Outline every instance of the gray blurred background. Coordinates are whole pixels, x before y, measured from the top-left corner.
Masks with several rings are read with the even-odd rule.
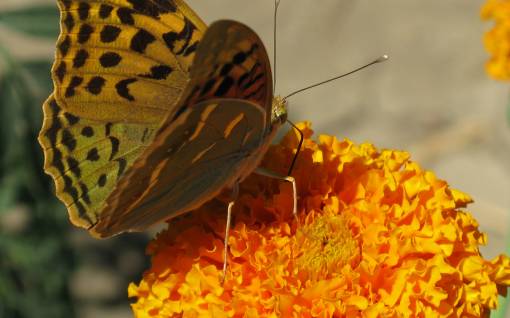
[[[489,237],[489,245],[483,248],[485,258],[491,258],[507,250],[510,219],[510,134],[508,110],[510,85],[490,80],[483,69],[488,57],[483,48],[482,35],[492,24],[480,21],[479,10],[484,1],[360,0],[281,0],[278,27],[277,93],[285,95],[297,89],[351,70],[384,54],[388,54],[391,60],[351,76],[292,97],[290,101],[290,118],[295,121],[310,120],[316,132],[329,134],[359,142],[369,141],[382,148],[409,150],[413,159],[458,189],[470,194],[476,201],[469,208]],[[55,275],[55,294],[44,294],[49,298],[59,298],[63,304],[55,304],[59,309],[39,317],[59,317],[65,313],[67,317],[130,317],[126,282],[139,280],[148,263],[143,250],[149,235],[126,235],[107,241],[94,241],[84,232],[71,227],[61,206],[51,195],[52,187],[47,177],[38,177],[48,205],[34,208],[40,201],[25,184],[17,184],[21,194],[10,194],[3,205],[0,196],[0,238],[11,240],[14,247],[6,247],[0,240],[0,257],[16,255],[18,237],[27,231],[34,215],[44,219],[50,213],[59,225],[58,231],[49,226],[47,232],[56,236],[49,246],[61,245],[39,266],[39,272],[30,274],[32,280],[51,272]],[[2,132],[6,141],[23,135],[39,162],[32,166],[34,174],[40,173],[40,154],[34,139],[40,126],[40,102],[50,90],[47,66],[53,55],[54,41],[51,30],[44,36],[22,33],[2,25],[2,19],[9,22],[9,11],[55,4],[50,0],[0,0],[0,43],[8,56],[23,68],[25,73],[34,73],[31,62],[43,63],[38,69],[38,77],[29,84],[37,97],[26,111],[33,111],[34,119]],[[239,20],[249,25],[261,36],[271,56],[273,48],[273,2],[269,0],[188,0],[189,5],[208,23],[223,18]],[[18,277],[13,283],[26,296],[25,273],[16,269],[20,258],[28,269],[31,261],[17,255],[12,262],[0,260],[0,271],[10,270],[3,279],[9,280],[13,270]],[[2,293],[0,288],[0,317],[32,317],[30,311],[20,310],[13,316],[13,305],[2,305]],[[0,170],[0,186],[10,190],[12,175],[8,178],[8,169]],[[3,83],[11,83],[9,69],[5,61],[0,61],[0,74]],[[33,15],[29,14],[18,18],[30,26]],[[0,87],[0,99],[5,99],[5,85]],[[46,25],[50,30],[58,22],[51,20]],[[62,275],[55,271],[63,261]],[[27,243],[23,251],[28,252],[31,245]],[[22,182],[33,184],[27,176]],[[40,209],[39,214],[33,214],[33,209]],[[38,288],[47,285],[41,280]],[[41,299],[41,295],[33,295],[34,299]]]

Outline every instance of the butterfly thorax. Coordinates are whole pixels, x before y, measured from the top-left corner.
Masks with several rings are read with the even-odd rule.
[[[284,123],[287,119],[287,107],[288,103],[285,99],[280,96],[274,96],[272,103],[271,121],[272,125],[278,125],[278,126]]]

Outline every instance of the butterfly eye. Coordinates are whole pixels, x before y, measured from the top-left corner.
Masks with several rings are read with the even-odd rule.
[[[287,120],[287,112],[283,112],[285,113],[282,113],[278,115],[278,119],[279,119],[281,124],[285,123]]]
[[[283,124],[287,119],[287,110],[288,102],[279,96],[275,96],[273,100],[272,107],[272,122],[275,123]]]

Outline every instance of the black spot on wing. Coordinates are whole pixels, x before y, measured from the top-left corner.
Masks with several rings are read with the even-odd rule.
[[[250,70],[250,71],[245,73],[239,78],[238,83],[238,84],[241,88],[246,89],[251,86],[257,81],[264,77],[264,74],[262,73],[261,64],[258,62],[253,65],[253,66]]]
[[[93,162],[98,161],[100,158],[97,148],[92,148],[87,154],[87,155],[86,159]]]
[[[58,48],[62,55],[62,57],[65,57],[67,54],[69,50],[71,42],[69,35],[67,35],[63,41],[59,44]]]
[[[92,127],[88,126],[86,126],[82,128],[81,135],[87,137],[92,137],[94,135],[94,131]]]
[[[143,29],[140,29],[133,37],[131,41],[130,48],[135,51],[139,53],[144,53],[148,45],[154,42],[156,39],[151,33]]]
[[[65,9],[68,10],[70,9],[71,4],[71,0],[61,0],[62,4],[63,4]]]
[[[100,38],[101,42],[106,43],[110,43],[115,41],[118,37],[122,30],[118,27],[110,25],[105,25],[102,29],[100,33]]]
[[[83,219],[91,225],[93,224],[93,222],[91,218],[86,214],[86,210],[82,203],[78,201],[74,201],[74,204],[78,212],[79,217],[82,219]],[[77,191],[73,186],[74,192],[78,193],[77,192]]]
[[[233,57],[232,61],[233,63],[238,65],[243,63],[245,60],[246,62],[247,54],[243,52],[239,52]]]
[[[164,65],[160,65],[156,66],[153,66],[148,74],[144,74],[140,75],[142,77],[154,79],[159,80],[163,80],[167,78],[171,73],[173,70],[170,66]]]
[[[108,122],[105,126],[105,136],[109,137],[107,136],[109,136],[111,132],[111,127],[114,125],[110,122]]]
[[[266,88],[265,84],[261,84],[263,85],[260,85],[252,92],[243,96],[244,99],[248,99],[249,100],[253,98],[257,98],[263,94],[265,88]]]
[[[100,177],[99,177],[97,182],[99,187],[104,187],[106,185],[107,179],[107,178],[106,174],[101,174]]]
[[[109,5],[105,4],[101,4],[100,8],[99,13],[100,18],[104,19],[108,18],[113,10],[113,7]]]
[[[214,94],[214,96],[218,97],[225,96],[230,89],[234,84],[235,82],[233,78],[229,76],[226,76]]]
[[[61,61],[61,62],[57,68],[56,67],[55,74],[59,82],[62,83],[62,82],[67,70],[67,67],[65,61]]]
[[[127,79],[119,81],[115,86],[117,91],[118,95],[130,101],[134,101],[136,99],[130,94],[128,86],[129,85],[137,81],[137,79],[129,78],[131,79]]]
[[[225,76],[229,74],[233,68],[235,66],[231,63],[227,63],[225,64],[224,64],[220,72],[220,76]]]
[[[77,142],[73,135],[66,129],[64,129],[62,133],[62,137],[61,142],[69,151],[73,151],[76,147],[77,146]]]
[[[105,52],[99,59],[100,65],[106,68],[113,67],[117,66],[121,61],[122,57],[118,54],[114,52]]]
[[[196,42],[186,48],[184,52],[183,51],[183,56],[188,56],[196,51],[196,50],[198,46],[198,42]]]
[[[148,134],[149,130],[148,128],[145,128],[143,132],[143,134],[141,140],[143,142],[145,142],[146,138]]]
[[[249,73],[243,73],[243,75],[239,77],[238,81],[237,82],[238,86],[243,86],[248,79],[249,79],[250,75]]]
[[[78,8],[78,15],[79,17],[82,21],[87,19],[89,16],[90,4],[86,2],[80,2]]]
[[[201,96],[203,96],[207,94],[214,86],[216,82],[216,79],[213,78],[213,79],[208,80],[204,85],[201,90],[200,95]]]
[[[243,89],[246,89],[254,85],[259,81],[265,77],[265,75],[261,73],[259,73],[252,78],[243,85],[242,86]]]
[[[62,125],[59,118],[60,109],[54,99],[51,99],[48,104],[50,108],[51,112],[51,117],[52,119],[51,126],[46,130],[45,135],[49,140],[51,145],[54,147],[56,146],[57,136],[58,133],[62,127]]]
[[[118,169],[117,178],[118,178],[123,174],[125,170],[127,165],[127,161],[123,158],[119,158],[114,161],[117,161],[119,165]]]
[[[193,24],[186,18],[184,18],[184,25],[182,30],[178,33],[173,31],[163,34],[163,39],[168,47],[174,54],[179,55],[183,54],[188,48],[190,46],[190,42],[192,37],[193,31],[195,28]],[[184,41],[180,49],[181,50],[176,51],[176,41]]]
[[[117,15],[120,20],[122,23],[123,24],[134,25],[133,9],[132,11],[131,9],[122,7],[117,10]]]
[[[72,157],[68,157],[67,160],[67,164],[70,171],[78,178],[80,178],[81,174],[81,171],[79,167],[79,163],[76,159]]]
[[[179,35],[180,36],[180,40],[184,40],[185,42],[179,51],[176,52],[177,55],[183,54],[188,47],[189,47],[192,35],[195,28],[193,24],[186,17],[184,20],[185,23],[183,28]]]
[[[88,192],[88,188],[83,182],[79,182],[79,184],[81,191],[81,197],[86,204],[89,205],[91,204],[91,201]]]
[[[61,151],[55,148],[54,150],[53,148],[53,159],[51,164],[58,170],[61,175],[64,174],[64,168],[65,170],[63,163],[63,157]]]
[[[68,112],[64,113],[64,116],[68,122],[70,126],[77,124],[79,122],[80,118],[70,113],[66,113]]]
[[[73,16],[68,12],[67,14],[66,12],[66,17],[64,19],[64,25],[65,25],[68,32],[71,32],[75,24]]]
[[[105,84],[106,80],[102,77],[98,76],[96,76],[92,78],[91,79],[87,85],[87,89],[90,93],[94,95],[98,95],[101,93],[102,89]]]
[[[172,31],[164,34],[163,35],[163,39],[165,42],[168,48],[172,51],[174,51],[175,47],[175,42],[177,41],[178,37],[178,33]]]
[[[76,88],[83,82],[83,78],[78,76],[73,76],[67,88],[64,96],[68,98],[74,96],[76,92],[75,91]]]
[[[90,38],[91,34],[94,32],[94,28],[91,25],[87,24],[83,24],[80,28],[79,32],[78,33],[78,43],[83,44],[87,42]]]
[[[142,0],[127,0],[133,7],[134,10],[141,13],[155,18],[159,17],[159,15],[170,12],[176,12],[176,6],[173,1],[159,0],[150,1]]]
[[[79,201],[79,195],[78,191],[73,185],[72,179],[68,176],[64,175],[62,177],[64,181],[64,187],[63,192],[67,193],[72,199],[78,211],[80,217],[84,219],[90,223],[92,223],[92,222],[86,213],[86,209],[84,207]]]
[[[118,153],[119,149],[120,142],[117,138],[110,136],[109,139],[111,143],[111,153],[109,159],[110,162],[115,156]]]
[[[89,56],[89,54],[86,50],[82,49],[80,49],[76,54],[73,60],[73,67],[75,68],[79,68],[85,65],[86,62]]]

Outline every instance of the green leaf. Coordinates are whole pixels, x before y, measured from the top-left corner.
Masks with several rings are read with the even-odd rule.
[[[53,39],[57,37],[59,33],[59,13],[57,7],[53,5],[40,6],[25,7],[20,9],[0,12],[0,23],[12,29],[30,35],[38,37],[43,37]]]

